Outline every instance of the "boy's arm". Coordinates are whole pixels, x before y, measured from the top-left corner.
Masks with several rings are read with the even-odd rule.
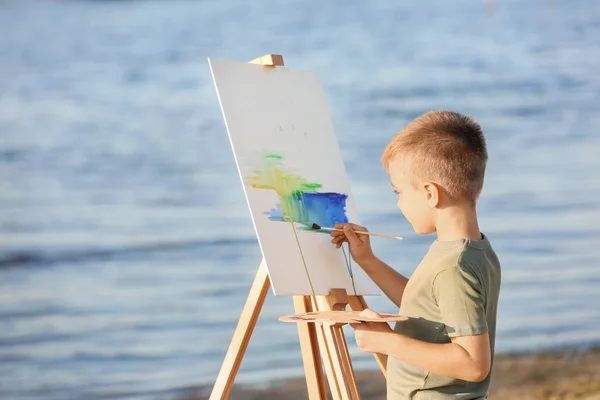
[[[344,224],[335,224],[335,227],[341,231],[331,231],[332,241],[338,248],[341,247],[343,242],[349,242],[351,256],[354,260],[379,287],[394,304],[399,307],[408,279],[399,273],[375,256],[371,248],[370,239],[368,235],[357,235],[354,230],[367,231],[365,227],[350,223]]]
[[[489,375],[491,363],[491,353],[488,334],[465,336],[452,338],[452,343],[442,344],[437,344],[420,341],[391,331],[385,344],[381,342],[381,347],[387,346],[386,354],[439,375],[446,376],[471,382],[481,382]]]
[[[405,277],[388,265],[373,255],[372,259],[360,263],[361,267],[367,274],[379,287],[392,302],[398,307],[400,307],[404,290],[409,279]]]
[[[352,324],[356,332],[356,340],[360,348],[366,351],[386,354],[439,375],[475,382],[484,380],[489,373],[492,358],[489,333],[484,304],[484,289],[479,281],[469,270],[468,266],[456,265],[437,274],[432,287],[432,293],[439,308],[441,318],[440,322],[444,324],[446,333],[450,338],[450,343],[429,343],[394,332],[386,323]],[[410,323],[406,321],[397,324]]]
[[[440,344],[432,344],[419,341],[405,336],[395,335],[391,350],[393,356],[403,359],[410,359],[409,363],[419,366],[436,373],[474,382],[481,381],[486,378],[489,372],[491,363],[491,350],[488,326],[485,309],[485,289],[468,264],[463,261],[436,274],[431,291],[439,308],[441,320],[452,343]]]
[[[451,338],[451,343],[440,344],[421,341],[395,332],[385,323],[374,322],[368,323],[350,324],[355,331],[355,337],[359,348],[364,351],[385,354],[438,375],[446,376],[471,382],[481,382],[488,376],[491,366],[491,352],[488,333]]]

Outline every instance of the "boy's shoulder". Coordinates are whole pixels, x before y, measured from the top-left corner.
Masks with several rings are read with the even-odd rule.
[[[488,238],[483,233],[481,240],[463,239],[452,241],[442,242],[436,241],[432,244],[429,251],[423,261],[429,274],[435,275],[435,278],[457,272],[471,275],[480,280],[487,280],[491,278],[500,271],[500,262],[494,251]]]

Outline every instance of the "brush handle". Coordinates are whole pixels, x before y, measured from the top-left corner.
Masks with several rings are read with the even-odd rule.
[[[365,231],[355,231],[357,230],[353,231],[357,234],[361,234],[365,235],[382,237],[385,238],[389,238],[399,240],[403,240],[403,238],[402,237],[385,234],[369,232]],[[343,230],[341,229],[326,227],[321,227],[321,230],[332,231],[336,231],[343,232]]]

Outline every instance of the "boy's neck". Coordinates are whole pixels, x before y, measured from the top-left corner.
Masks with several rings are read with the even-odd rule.
[[[437,210],[436,226],[437,238],[438,241],[452,241],[462,239],[481,240],[482,236],[479,227],[475,205],[460,204]]]

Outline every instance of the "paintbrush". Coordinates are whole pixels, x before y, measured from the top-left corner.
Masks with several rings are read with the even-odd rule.
[[[384,234],[370,232],[364,231],[359,231],[355,230],[354,232],[357,234],[361,234],[366,235],[375,236],[394,239],[398,240],[402,240],[403,238],[402,237]],[[339,229],[330,227],[322,227],[319,225],[313,222],[312,227],[313,229],[317,230],[332,231],[336,231],[343,232],[343,229]]]

